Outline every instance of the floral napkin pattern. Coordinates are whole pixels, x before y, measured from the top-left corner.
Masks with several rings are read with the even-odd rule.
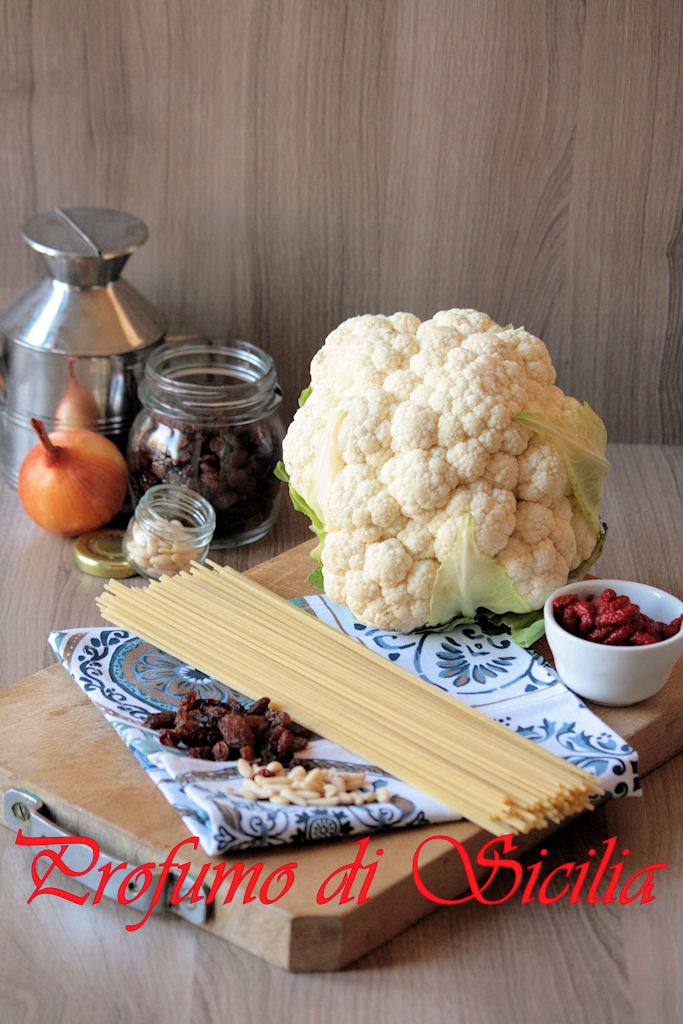
[[[341,771],[363,770],[374,788],[389,787],[393,802],[333,807],[278,806],[239,795],[243,781],[234,762],[211,762],[195,759],[161,744],[157,733],[142,724],[149,713],[174,708],[185,693],[193,689],[203,697],[226,699],[239,693],[119,628],[91,627],[53,632],[49,638],[52,649],[80,687],[106,717],[209,856],[250,848],[334,838],[382,829],[457,820],[456,813],[334,744],[315,737],[296,758],[307,766],[337,767]],[[296,600],[303,613],[312,613],[423,679],[597,776],[609,796],[638,794],[637,754],[568,690],[536,652],[517,647],[507,636],[485,633],[474,621],[445,632],[427,631],[405,635],[369,628],[355,621],[347,610],[318,595]],[[263,645],[269,644],[268,630],[264,627]]]

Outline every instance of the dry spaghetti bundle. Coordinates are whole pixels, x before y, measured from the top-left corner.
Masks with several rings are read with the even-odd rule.
[[[98,600],[103,617],[255,700],[265,692],[299,723],[384,769],[494,834],[526,832],[590,808],[589,795],[604,792],[595,778],[418,678],[229,567],[209,563],[136,589],[111,580]]]

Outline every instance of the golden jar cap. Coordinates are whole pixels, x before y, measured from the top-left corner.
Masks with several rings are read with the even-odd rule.
[[[105,528],[89,532],[77,537],[73,544],[73,561],[80,570],[90,575],[103,578],[126,578],[136,575],[137,571],[130,563],[124,554],[123,541],[125,530]]]

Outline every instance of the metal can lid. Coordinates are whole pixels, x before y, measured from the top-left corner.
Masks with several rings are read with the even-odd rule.
[[[105,578],[125,578],[138,574],[126,557],[123,548],[124,530],[105,528],[86,533],[76,538],[73,544],[73,561],[80,570],[90,575]]]
[[[23,229],[23,237],[30,246],[44,255],[111,260],[116,257],[127,256],[146,241],[148,233],[145,223],[137,216],[121,211],[104,208],[84,207],[58,208],[39,214],[30,219]]]

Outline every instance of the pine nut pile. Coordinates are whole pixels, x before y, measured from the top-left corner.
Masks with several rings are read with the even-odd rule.
[[[126,539],[127,556],[139,567],[151,575],[173,574],[187,567],[192,560],[200,557],[206,545],[197,541],[190,530],[184,526],[180,520],[174,519],[165,524],[163,535],[146,532],[135,519],[129,529]]]
[[[328,807],[346,805],[359,805],[377,802],[390,802],[392,798],[387,786],[375,790],[371,788],[364,772],[340,772],[336,769],[322,768],[317,767],[307,771],[303,765],[296,765],[288,773],[278,761],[270,762],[265,768],[251,764],[243,758],[237,761],[237,770],[245,780],[239,795],[250,799],[267,800],[276,805],[288,805]]]

